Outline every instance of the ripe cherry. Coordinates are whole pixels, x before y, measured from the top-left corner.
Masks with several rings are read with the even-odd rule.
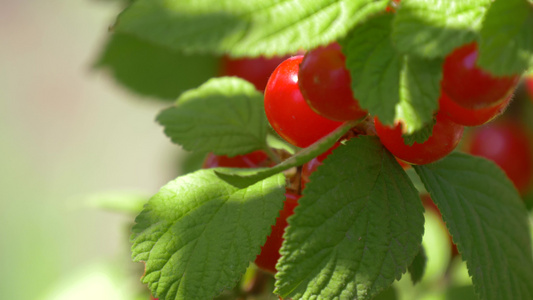
[[[491,160],[502,168],[521,193],[526,192],[530,185],[533,174],[533,150],[530,144],[529,136],[524,127],[517,123],[509,121],[504,121],[489,124],[478,128],[471,132],[469,142],[466,146],[466,151],[474,155],[484,157]]]
[[[278,134],[287,141],[292,144],[299,147],[307,147],[338,128],[343,123],[327,119],[314,112],[306,103],[300,91],[298,84],[298,76],[299,66],[304,56],[299,55],[288,59],[281,63],[275,70],[268,81],[266,89],[264,102],[266,115],[271,125]]]
[[[281,256],[279,252],[283,242],[283,234],[288,224],[286,219],[293,214],[295,208],[298,204],[298,199],[302,196],[287,192],[285,195],[286,199],[283,208],[280,212],[280,214],[276,221],[275,225],[272,226],[272,230],[265,243],[261,249],[261,253],[255,258],[255,264],[262,269],[276,274],[276,267],[277,262]]]
[[[300,66],[298,77],[300,89],[308,105],[317,113],[329,119],[337,121],[345,121],[358,119],[367,115],[367,112],[360,107],[358,101],[353,96],[351,88],[351,79],[349,71],[345,67],[345,57],[341,51],[341,46],[335,42],[325,47],[319,47],[306,53]]]
[[[398,7],[401,0],[392,0],[392,3],[388,6],[386,8],[386,12],[394,12],[392,13],[396,12],[397,7]]]
[[[262,151],[255,151],[245,155],[238,155],[233,157],[229,157],[224,155],[217,155],[210,153],[207,156],[203,164],[202,168],[206,169],[207,168],[223,167],[236,168],[255,168],[264,167],[269,165],[269,159],[266,153]]]
[[[272,73],[277,66],[286,59],[289,57],[287,56],[281,57],[277,56],[270,58],[261,57],[255,58],[241,58],[235,59],[224,56],[221,61],[220,74],[224,76],[236,76],[251,82],[255,86],[257,90],[263,91],[265,88],[269,78]]]
[[[478,126],[487,123],[503,113],[511,101],[512,95],[509,95],[504,101],[500,102],[494,106],[484,108],[474,109],[465,108],[452,101],[443,91],[439,99],[440,113],[444,115],[454,122],[461,125],[468,126]]]
[[[442,89],[456,103],[465,108],[474,109],[484,108],[495,105],[501,101],[505,100],[513,90],[519,79],[518,75],[512,76],[496,77],[483,70],[476,65],[478,55],[477,44],[471,43],[456,49],[446,57],[443,68]]]
[[[438,160],[444,157],[454,150],[461,138],[463,133],[464,127],[451,121],[443,115],[439,113],[436,117],[436,122],[433,128],[432,135],[424,142],[420,144],[416,142],[410,146],[405,144],[402,135],[402,131],[401,124],[398,124],[394,127],[385,126],[375,117],[375,124],[376,132],[381,142],[393,155],[402,160],[411,164],[419,164],[417,165],[427,164]]]

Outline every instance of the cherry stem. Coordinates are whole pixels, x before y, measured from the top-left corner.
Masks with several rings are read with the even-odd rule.
[[[280,158],[270,147],[266,146],[265,145],[264,150],[271,160],[277,164],[281,163],[281,159]]]

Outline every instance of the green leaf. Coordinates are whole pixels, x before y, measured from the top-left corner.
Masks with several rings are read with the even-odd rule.
[[[136,220],[131,240],[134,261],[145,261],[145,274],[141,281],[148,284],[154,296],[163,299],[211,299],[225,289],[230,289],[235,285],[250,263],[260,251],[260,246],[264,244],[271,227],[283,206],[285,180],[282,174],[276,175],[247,188],[240,189],[225,182],[215,175],[213,169],[199,171],[180,177],[164,186],[148,203]]]
[[[158,122],[165,127],[165,133],[175,143],[183,146],[185,150],[201,152],[212,152],[216,154],[232,156],[249,153],[256,150],[266,148],[266,139],[268,122],[265,115],[262,94],[256,90],[252,84],[242,79],[231,77],[213,78],[195,90],[188,91],[179,98],[174,106],[161,112],[157,118]]]
[[[330,148],[350,129],[361,120],[356,120],[358,121],[347,122],[325,137],[306,148],[277,165],[271,168],[259,170],[251,170],[235,169],[230,172],[219,172],[218,175],[225,180],[239,186],[244,187],[255,183],[266,178],[289,169],[293,167],[300,166],[326,151]]]
[[[530,66],[533,66],[533,4],[529,3],[525,0],[506,0],[504,1],[495,1],[490,7],[483,22],[483,26],[480,33],[481,39],[479,46],[479,56],[477,62],[482,68],[496,75],[502,76],[506,75],[519,74],[524,71]]]
[[[516,189],[500,168],[490,161],[460,153],[453,153],[444,159],[432,164],[414,167],[430,193],[431,197],[438,207],[458,249],[467,264],[476,292],[480,299],[533,299],[533,263],[530,237],[526,210]]]
[[[289,220],[290,225],[285,233],[285,241],[280,252],[283,256],[277,265],[278,272],[275,292],[284,297],[291,297],[295,299],[370,299],[386,289],[405,272],[418,252],[422,239],[424,221],[422,205],[416,190],[403,170],[388,151],[381,145],[376,137],[359,136],[338,147],[311,176],[293,216]]]
[[[398,50],[403,53],[410,53],[419,56],[429,58],[443,58],[455,48],[472,41],[476,39],[486,8],[490,4],[491,0],[413,0],[409,1],[403,1],[394,21],[392,32],[392,39],[393,43]]]
[[[198,86],[217,74],[218,59],[212,56],[204,55],[186,55],[178,51],[174,51],[124,34],[113,34],[108,41],[96,64],[97,68],[109,70],[117,82],[137,93],[147,96],[153,96],[161,99],[173,101],[184,91]]]
[[[405,134],[401,136],[403,137],[405,144],[412,146],[415,142],[418,143],[423,143],[429,139],[429,137],[432,135],[433,129],[434,124],[435,126],[436,120],[434,119],[430,122],[418,131],[417,131],[412,134]]]
[[[116,31],[129,33],[175,49],[182,49],[189,52],[230,53],[235,56],[279,55],[296,52],[303,48],[308,49],[340,39],[354,26],[363,21],[371,15],[383,11],[389,0],[225,0],[137,0],[121,14],[115,26]]]
[[[422,278],[424,274],[426,266],[427,260],[425,249],[422,245],[421,245],[418,253],[411,264],[408,268],[408,270],[411,276],[411,279],[413,283],[414,284],[418,283]]]
[[[404,131],[408,133],[412,133],[422,128],[432,120],[434,111],[438,108],[438,99],[440,95],[440,82],[442,75],[442,59],[429,60],[411,56],[406,56],[396,52],[390,39],[392,15],[383,15],[372,19],[355,28],[345,40],[341,41],[346,58],[346,65],[350,72],[352,80],[352,89],[361,106],[380,119],[384,124],[391,125],[395,122],[402,122]]]

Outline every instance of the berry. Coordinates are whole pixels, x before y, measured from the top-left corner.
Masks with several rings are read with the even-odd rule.
[[[427,164],[438,160],[449,154],[458,145],[463,133],[464,127],[451,121],[443,115],[439,113],[436,117],[436,122],[433,128],[432,134],[429,139],[422,143],[415,143],[410,146],[405,144],[402,135],[402,131],[401,124],[398,124],[394,127],[385,126],[375,117],[375,124],[376,132],[382,143],[393,155],[402,160],[411,164],[419,164],[417,165]]]
[[[528,134],[520,124],[508,121],[489,124],[472,131],[466,151],[474,155],[484,157],[492,161],[500,166],[521,193],[525,193],[530,185],[533,174],[533,160],[532,158],[533,150],[530,143]]]
[[[288,192],[285,194],[286,198],[283,209],[280,211],[280,215],[276,220],[276,224],[272,226],[272,230],[265,243],[261,249],[261,253],[255,258],[255,264],[262,269],[276,274],[276,267],[277,262],[281,256],[279,252],[283,242],[283,234],[288,224],[286,219],[293,214],[295,208],[298,204],[298,199],[302,197]]]
[[[256,168],[261,167],[268,166],[269,162],[268,156],[262,151],[255,151],[245,155],[238,155],[233,157],[229,157],[224,155],[217,155],[210,153],[207,156],[203,164],[202,168],[206,169],[207,168],[225,167],[234,168]]]
[[[496,77],[481,69],[476,64],[478,53],[476,43],[471,43],[456,49],[446,57],[443,68],[442,89],[456,103],[465,108],[474,109],[484,108],[495,105],[501,101],[505,100],[515,87],[519,79],[518,75],[512,76]]]
[[[220,74],[224,76],[236,76],[251,82],[255,86],[257,90],[263,91],[265,88],[269,78],[272,73],[277,66],[286,59],[288,58],[287,56],[281,57],[263,58],[265,57],[251,58],[244,58],[234,59],[224,56],[221,62]]]
[[[323,117],[316,113],[308,106],[303,97],[298,86],[298,76],[299,66],[303,58],[301,55],[287,59],[277,67],[271,76],[267,84],[264,101],[266,115],[271,125],[278,134],[287,141],[292,144],[299,147],[307,147],[333,131],[343,124]]]
[[[325,47],[319,47],[306,53],[300,66],[298,77],[300,89],[308,105],[317,113],[329,119],[337,121],[345,121],[359,119],[367,115],[366,111],[360,108],[358,101],[353,96],[351,88],[351,78],[349,72],[345,67],[345,57],[341,51],[341,46],[335,42]]]
[[[484,108],[474,109],[465,108],[452,101],[443,91],[439,100],[440,109],[440,113],[444,115],[454,122],[461,125],[468,126],[478,126],[487,123],[503,113],[511,101],[511,95],[509,96],[503,101],[493,106]]]

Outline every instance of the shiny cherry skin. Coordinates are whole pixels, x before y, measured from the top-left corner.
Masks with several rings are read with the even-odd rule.
[[[262,269],[269,272],[276,273],[276,266],[277,262],[281,256],[279,252],[283,242],[283,236],[285,229],[288,225],[287,218],[294,213],[294,209],[298,204],[298,199],[302,196],[288,192],[285,194],[286,198],[283,209],[280,211],[280,215],[276,220],[276,224],[272,226],[272,230],[261,250],[260,254],[255,258],[255,264]]]
[[[232,58],[225,56],[221,59],[220,74],[223,76],[236,76],[251,82],[255,86],[257,90],[262,91],[264,90],[270,76],[276,67],[288,57],[288,56],[281,57],[277,56],[270,58],[261,57],[255,58]]]
[[[203,164],[202,168],[206,169],[209,168],[223,167],[234,168],[255,168],[264,167],[268,166],[269,162],[268,156],[265,152],[261,151],[255,151],[245,155],[238,155],[233,157],[229,157],[224,155],[216,155],[212,153],[208,154]]]
[[[382,144],[397,158],[411,164],[421,165],[433,162],[443,158],[453,151],[461,139],[464,130],[464,126],[454,123],[443,115],[439,113],[436,117],[436,122],[433,128],[432,136],[422,144],[416,143],[410,146],[405,144],[402,135],[402,131],[401,124],[398,124],[394,127],[385,126],[375,117],[375,124],[376,132]]]
[[[443,91],[439,99],[440,113],[443,114],[455,123],[466,126],[480,126],[492,120],[502,114],[510,103],[512,96],[510,95],[503,101],[493,106],[484,108],[474,109],[465,108],[452,101]]]
[[[342,122],[333,121],[321,116],[315,112],[309,107],[300,91],[298,84],[298,76],[299,66],[302,61],[303,57],[302,55],[289,58],[280,64],[275,70],[268,81],[265,93],[264,103],[266,115],[272,127],[280,136],[293,145],[300,147],[307,147],[333,131],[337,128],[342,125]]]
[[[319,47],[306,53],[301,63],[298,75],[299,85],[301,91],[308,105],[317,113],[329,119],[337,121],[345,121],[359,119],[367,115],[367,111],[363,110],[359,105],[358,100],[353,97],[351,86],[351,79],[349,71],[345,68],[345,57],[341,51],[341,46],[335,42],[325,47]]]
[[[465,108],[474,109],[484,108],[495,105],[500,102],[505,100],[513,90],[519,79],[519,75],[511,76],[496,77],[478,67],[476,63],[478,55],[477,43],[470,43],[454,50],[453,52],[446,57],[443,68],[442,89],[456,103]]]
[[[470,154],[487,158],[500,166],[521,193],[525,193],[530,186],[533,174],[533,150],[530,143],[530,137],[524,127],[520,124],[507,120],[500,122],[494,122],[478,128],[472,131],[466,145],[466,151]]]

